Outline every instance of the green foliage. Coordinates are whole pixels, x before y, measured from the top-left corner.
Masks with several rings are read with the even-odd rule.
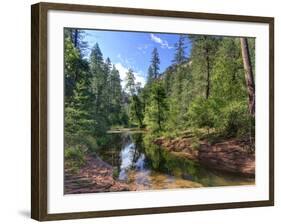
[[[252,138],[254,135],[254,121],[253,117],[249,114],[247,104],[247,102],[241,102],[233,101],[235,102],[231,102],[220,110],[221,111],[220,116],[220,120],[216,122],[216,127],[221,130],[224,135],[226,135],[230,137],[235,136],[244,136],[250,134]]]
[[[119,173],[118,168],[116,167],[114,167],[113,172],[113,177],[114,179],[118,179]]]
[[[166,128],[170,131],[177,129],[182,130],[186,128],[187,120],[186,114],[191,100],[190,90],[192,89],[191,83],[190,78],[191,80],[191,75],[189,67],[183,64],[178,66],[170,76],[174,77],[169,79],[164,79],[164,85],[169,86],[167,96],[167,100],[169,108],[168,110],[167,123]]]
[[[85,45],[83,42],[83,31],[75,29],[65,29],[64,47],[65,66],[64,64],[65,80],[65,152],[66,164],[70,167],[78,169],[83,164],[83,160],[86,153],[93,153],[108,142],[107,136],[105,134],[111,125],[121,125],[129,123],[123,99],[124,98],[121,86],[120,76],[118,71],[111,63],[108,57],[104,62],[103,56],[98,44],[94,45],[88,60],[83,58],[83,53]]]
[[[83,166],[85,163],[85,155],[82,149],[78,146],[74,147],[70,147],[65,149],[65,155],[64,155],[66,166],[70,171],[75,172],[77,172],[81,166]]]
[[[192,141],[191,148],[194,150],[198,150],[200,147],[200,145],[198,141],[194,141],[193,143]]]
[[[157,80],[151,85],[150,96],[148,105],[146,106],[145,121],[147,125],[148,128],[155,132],[163,131],[165,127],[166,116],[167,116],[166,112],[168,107],[167,108],[166,95],[165,90],[163,86],[163,82],[161,80]]]
[[[144,149],[148,160],[153,168],[153,169],[157,170],[161,172],[165,172],[175,176],[181,177],[185,174],[189,174],[193,176],[197,176],[199,171],[198,167],[199,168],[197,163],[191,160],[173,154],[166,150],[164,150],[159,146],[155,144],[152,143],[152,139],[156,136],[150,135],[146,135],[143,139],[144,145]]]
[[[126,74],[126,83],[125,88],[129,93],[132,96],[136,94],[136,90],[135,77],[132,69],[129,69],[127,73]]]
[[[206,99],[202,97],[199,97],[195,99],[191,104],[188,111],[188,118],[190,123],[192,127],[203,128],[211,128],[214,126],[215,120],[215,111],[213,107],[213,105],[210,100],[206,100]]]
[[[152,52],[152,56],[151,63],[150,67],[151,71],[148,71],[152,73],[152,75],[153,79],[157,79],[159,76],[159,72],[160,66],[159,68],[160,63],[159,54],[157,48],[154,48]]]
[[[65,99],[67,103],[68,103],[73,95],[73,90],[74,92],[76,82],[80,81],[83,77],[85,75],[85,71],[88,69],[88,65],[86,61],[82,59],[79,50],[75,48],[70,39],[71,38],[66,38],[65,41],[65,51],[64,58],[65,64],[64,68],[65,88]]]
[[[220,46],[218,50],[216,60],[214,61],[214,65],[212,79],[212,96],[223,101],[228,102],[228,101],[245,99],[247,96],[243,66],[241,55],[240,44],[239,40],[231,38],[224,38],[221,42]]]
[[[129,70],[126,75],[126,85],[125,87],[126,89],[129,93],[129,115],[131,124],[137,123],[139,127],[143,127],[143,117],[144,119],[143,111],[144,107],[142,101],[141,103],[140,94],[140,89],[139,85],[135,83],[135,77],[132,69],[129,69]]]
[[[79,133],[71,134],[68,132],[66,132],[65,135],[65,146],[66,148],[74,146],[76,147],[77,146],[82,149],[83,147],[83,151],[86,152],[95,153],[99,147],[98,143],[97,142],[97,138],[91,135],[86,135],[83,133]]]
[[[143,110],[142,112],[143,108],[142,103],[137,95],[133,95],[131,98],[130,109],[130,113],[129,113],[131,121],[133,124],[135,121],[137,122],[139,127],[143,127],[143,117],[144,119]]]
[[[120,77],[119,72],[115,67],[114,64],[112,70],[108,73],[110,73],[109,80],[109,86],[108,93],[109,97],[108,118],[110,125],[126,125],[129,118],[125,116],[127,115],[124,109],[124,108],[122,100],[122,92],[121,81]]]
[[[216,57],[217,50],[220,42],[222,38],[212,36],[198,35],[190,35],[189,38],[191,39],[192,45],[191,55],[190,59],[191,63],[191,70],[194,81],[193,91],[195,96],[199,95],[208,98],[211,93],[211,82],[210,80],[212,76],[213,68]]]
[[[176,64],[180,64],[182,63],[186,60],[185,51],[186,48],[185,43],[185,37],[184,35],[180,35],[179,39],[177,43],[175,45],[176,50],[173,62]]]
[[[157,48],[153,49],[147,76],[147,83],[143,88],[137,83],[132,68],[127,72],[125,89],[122,91],[120,73],[108,58],[104,59],[101,49],[97,43],[92,47],[89,59],[84,56],[83,31],[75,29],[65,29],[64,47],[65,95],[65,148],[68,161],[75,161],[79,166],[83,153],[94,152],[99,148],[109,143],[106,131],[113,127],[145,127],[154,136],[162,136],[175,137],[180,135],[187,130],[191,130],[195,135],[192,148],[197,149],[200,136],[215,140],[218,136],[229,137],[243,137],[247,136],[254,137],[254,117],[250,115],[248,107],[248,98],[239,38],[198,35],[180,36],[175,46],[175,51],[173,63],[160,75],[160,60]],[[254,39],[249,38],[249,50],[254,72],[255,64],[255,43]],[[153,162],[155,167],[161,166],[161,156],[156,148],[151,156],[155,158]],[[186,57],[186,43],[190,44],[191,50],[189,58]]]

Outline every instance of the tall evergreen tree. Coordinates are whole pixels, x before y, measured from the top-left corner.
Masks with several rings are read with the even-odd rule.
[[[147,85],[150,85],[152,81],[153,81],[155,77],[152,66],[150,65],[148,69],[148,72]]]
[[[74,45],[71,40],[70,36],[66,35],[65,38],[65,68],[64,66],[65,72],[65,127],[66,133],[77,134],[85,133],[89,133],[94,131],[95,124],[95,120],[93,120],[91,112],[93,108],[92,107],[93,96],[91,92],[91,75],[89,71],[89,67],[87,62],[84,58],[83,60],[80,52]],[[79,73],[79,79],[76,78],[76,73]]]
[[[126,74],[126,83],[125,88],[129,93],[132,96],[136,94],[135,81],[135,77],[132,69],[129,69],[127,73]]]
[[[109,84],[110,87],[109,92],[110,95],[109,110],[110,123],[111,125],[122,124],[126,124],[127,122],[124,115],[124,110],[122,110],[122,107],[124,107],[122,100],[122,92],[121,81],[120,77],[119,72],[114,65],[113,66],[110,77]]]
[[[174,58],[172,62],[176,64],[180,64],[184,62],[186,60],[185,51],[186,48],[185,43],[185,37],[184,35],[180,35],[179,38],[178,42],[175,45],[176,52],[175,53]]]
[[[152,52],[151,66],[150,64],[151,69],[149,69],[149,71],[151,74],[153,78],[153,79],[157,79],[158,78],[160,74],[159,72],[160,68],[159,65],[160,67],[160,63],[159,54],[157,48],[154,48]]]
[[[137,122],[139,127],[143,127],[143,106],[138,93],[139,93],[139,91],[135,82],[135,77],[132,69],[129,69],[127,73],[126,74],[126,85],[125,87],[128,92],[129,92],[130,96],[129,102],[130,100],[129,112],[131,119],[132,122],[136,121]]]
[[[64,58],[65,64],[64,68],[65,78],[65,99],[66,103],[68,103],[73,95],[73,92],[75,88],[76,83],[77,83],[82,79],[84,78],[85,72],[89,70],[88,62],[82,58],[80,51],[76,48],[74,46],[72,42],[71,41],[70,36],[66,35],[65,37],[64,50]]]
[[[158,133],[164,130],[165,129],[166,113],[168,108],[167,106],[166,95],[162,80],[158,80],[154,81],[151,87],[150,98],[149,102],[146,108],[145,118],[144,118],[147,125],[149,129],[150,129],[154,132]]]
[[[94,95],[94,105],[95,117],[97,120],[100,131],[101,132],[105,131],[108,126],[106,114],[108,104],[107,97],[108,92],[107,91],[107,87],[108,75],[105,68],[105,64],[103,60],[103,56],[98,44],[95,44],[91,52],[90,59],[90,70],[93,78],[92,79],[92,91]]]
[[[65,28],[64,31],[65,38],[70,38],[71,41],[74,46],[79,52],[80,53],[82,58],[84,58],[85,55],[87,50],[88,50],[88,43],[84,40],[86,35],[84,30],[79,29],[75,28]]]
[[[213,67],[214,64],[213,64],[218,46],[218,45],[220,38],[212,36],[200,35],[190,35],[189,38],[191,39],[192,43],[192,53],[191,51],[192,59],[193,75],[195,76],[198,81],[198,86],[199,90],[205,97],[207,99],[209,98],[211,90],[211,75]]]

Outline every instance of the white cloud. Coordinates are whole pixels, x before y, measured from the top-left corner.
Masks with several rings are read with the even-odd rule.
[[[126,66],[124,67],[131,67],[131,63],[132,65],[135,61],[131,58],[125,58],[119,53],[118,52],[117,57],[122,64]]]
[[[151,44],[144,44],[140,45],[136,48],[144,54],[146,53],[146,51],[150,45]]]
[[[161,48],[165,48],[172,49],[173,47],[169,45],[167,41],[162,39],[159,37],[153,34],[150,34],[150,37],[153,42],[160,44]]]
[[[122,88],[124,89],[126,82],[125,84],[126,74],[128,72],[129,68],[126,67],[120,63],[116,63],[115,66],[117,70],[118,70],[120,75]],[[135,79],[136,83],[139,82],[140,82],[142,87],[144,86],[146,82],[145,79],[141,73],[142,72],[135,72],[134,70]]]

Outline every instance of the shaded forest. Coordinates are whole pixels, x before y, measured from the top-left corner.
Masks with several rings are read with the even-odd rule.
[[[164,139],[183,138],[187,135],[192,137],[191,147],[195,150],[199,147],[199,142],[204,140],[210,143],[214,143],[230,139],[236,139],[245,141],[250,151],[254,151],[255,127],[255,86],[254,82],[255,64],[255,38],[228,37],[197,35],[180,35],[175,47],[174,58],[169,66],[164,72],[160,73],[160,66],[161,60],[156,47],[151,53],[150,65],[147,72],[147,81],[144,88],[136,81],[133,70],[129,69],[126,75],[125,88],[121,88],[121,81],[119,72],[109,58],[104,57],[98,43],[93,46],[89,57],[85,57],[85,52],[90,48],[84,40],[84,30],[72,29],[65,29],[64,35],[65,59],[64,73],[65,81],[65,150],[66,166],[77,169],[85,163],[85,152],[94,152],[108,143],[107,131],[126,128],[143,130],[150,135],[152,139]],[[188,58],[186,48],[189,43],[192,47]]]

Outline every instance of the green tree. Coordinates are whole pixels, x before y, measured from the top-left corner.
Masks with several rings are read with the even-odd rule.
[[[155,78],[155,74],[154,74],[152,66],[150,65],[148,69],[148,74],[147,83],[148,87],[154,79]]]
[[[170,130],[178,129],[178,130],[186,128],[186,123],[187,119],[186,114],[190,103],[192,99],[191,94],[192,94],[191,90],[193,86],[190,80],[191,78],[191,74],[189,66],[186,62],[176,66],[174,70],[172,75],[173,77],[172,81],[165,79],[165,81],[170,81],[169,86],[169,93],[168,97],[169,107],[169,115],[167,121],[167,128]]]
[[[212,36],[200,35],[190,35],[189,37],[192,43],[191,59],[192,73],[196,80],[196,84],[197,92],[201,95],[208,99],[210,95],[211,89],[211,76],[217,49],[220,38]]]
[[[82,58],[80,51],[76,48],[75,47],[71,41],[70,37],[66,35],[65,37],[64,46],[64,63],[65,61],[64,69],[65,89],[65,99],[66,103],[70,102],[71,99],[73,95],[73,93],[76,83],[80,81],[80,79],[83,79],[84,72],[89,69],[88,62]]]
[[[144,118],[143,111],[143,105],[138,94],[139,92],[137,85],[135,82],[135,78],[132,68],[131,70],[130,68],[126,74],[126,85],[125,87],[127,91],[128,91],[130,96],[129,99],[129,110],[130,120],[133,122],[137,122],[139,127],[143,127],[143,116]]]
[[[181,64],[182,63],[186,60],[185,51],[186,48],[185,43],[185,38],[187,38],[183,35],[180,35],[179,38],[178,42],[175,45],[176,52],[175,53],[174,58],[172,62],[177,64]]]
[[[112,125],[116,125],[116,124],[120,125],[124,125],[128,123],[127,120],[124,109],[123,110],[124,104],[122,100],[122,90],[120,77],[119,72],[114,65],[113,65],[112,69],[110,73],[109,83],[109,87],[110,87],[108,91],[110,95],[109,106],[109,114],[110,124]]]
[[[91,52],[90,59],[90,69],[92,76],[92,92],[94,96],[94,118],[97,122],[98,129],[100,133],[104,133],[108,127],[109,126],[108,121],[106,114],[108,107],[108,72],[105,64],[103,60],[103,56],[98,44],[95,44]]]
[[[165,128],[166,115],[167,107],[166,96],[165,91],[162,80],[158,80],[154,81],[151,87],[150,98],[149,103],[147,106],[145,116],[145,122],[150,130],[154,132],[158,133],[164,130]]]
[[[213,87],[213,91],[212,96],[214,103],[218,108],[214,114],[216,117],[215,127],[229,136],[242,135],[246,134],[252,136],[254,135],[254,120],[247,108],[247,84],[245,81],[242,56],[240,46],[240,42],[238,38],[230,38],[224,37],[221,41],[218,49],[216,58],[214,62],[213,75],[212,79]]]
[[[149,70],[149,77],[150,75],[154,78],[152,79],[157,79],[159,77],[160,73],[159,74],[160,67],[160,63],[159,54],[157,48],[154,48],[152,52],[152,56],[151,63]]]

